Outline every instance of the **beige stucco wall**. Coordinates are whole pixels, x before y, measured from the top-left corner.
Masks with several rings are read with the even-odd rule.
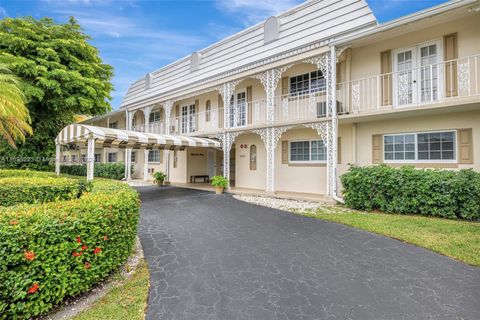
[[[235,141],[235,187],[240,188],[257,189],[264,190],[266,187],[266,151],[263,142],[258,134],[248,133],[247,134],[243,134],[237,137]],[[250,170],[250,147],[255,144],[257,151],[257,170]],[[241,145],[246,145],[246,148],[241,148]]]
[[[178,151],[176,152],[177,156],[177,168],[174,168],[174,157],[175,153],[174,151],[170,151],[170,182],[175,183],[186,183],[190,181],[187,181],[187,152],[188,151],[184,150],[182,151]]]
[[[325,164],[320,164],[312,166],[306,166],[291,164],[282,164],[282,151],[281,149],[282,141],[302,140],[311,139],[319,139],[318,133],[314,130],[305,128],[306,129],[293,129],[288,131],[283,134],[279,142],[275,151],[275,189],[278,191],[284,191],[325,194],[326,192],[326,173],[327,173]]]
[[[399,49],[434,40],[441,40],[443,46],[443,36],[449,34],[458,32],[458,58],[467,57],[471,55],[480,54],[480,14],[476,14],[471,16],[432,27],[424,29],[420,29],[407,34],[390,38],[381,42],[373,43],[357,48],[353,48],[351,62],[351,79],[353,80],[380,74],[380,52],[391,50]]]
[[[468,128],[472,128],[473,140],[474,165],[459,165],[459,168],[473,168],[480,172],[480,104],[478,111],[449,113],[418,117],[415,117],[369,122],[356,123],[356,148],[357,164],[362,165],[370,165],[372,162],[372,135],[376,134],[399,133],[403,133],[424,131],[445,130]],[[457,155],[458,153],[458,140],[457,142]]]

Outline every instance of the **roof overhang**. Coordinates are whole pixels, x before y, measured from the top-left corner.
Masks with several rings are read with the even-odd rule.
[[[110,147],[140,149],[165,149],[169,150],[182,149],[189,147],[221,148],[220,142],[214,139],[194,137],[188,137],[177,135],[173,135],[146,133],[116,129],[78,124],[71,124],[62,129],[55,139],[56,144],[65,145],[73,144],[78,145],[86,145],[88,138],[94,138],[96,147]]]

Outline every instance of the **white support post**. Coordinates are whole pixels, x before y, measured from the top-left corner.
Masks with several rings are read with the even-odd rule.
[[[231,188],[230,187],[230,148],[231,150],[230,141],[230,137],[229,133],[224,132],[223,135],[222,143],[223,157],[223,175],[226,179],[228,183],[227,189]]]
[[[128,180],[126,181],[131,180],[131,150],[130,148],[126,148],[125,151],[125,179]]]
[[[165,133],[167,134],[171,134],[171,113],[173,105],[173,101],[172,100],[168,100],[164,102],[165,124]],[[167,184],[170,180],[170,150],[164,150],[165,169],[166,179]]]
[[[148,160],[149,150],[145,149],[144,152],[144,181],[148,181],[149,175],[148,169],[149,170],[148,164]]]
[[[56,145],[56,149],[55,166],[55,171],[56,175],[59,175],[60,173],[61,150],[61,146],[57,141]]]
[[[93,137],[89,137],[87,141],[87,181],[92,181],[94,177],[94,150],[95,140]]]
[[[331,117],[331,153],[330,184],[330,196],[337,196],[337,162],[338,128],[337,108],[336,93],[336,72],[337,54],[335,46],[331,46],[330,51],[330,70],[329,74],[331,87],[330,88],[330,95]]]

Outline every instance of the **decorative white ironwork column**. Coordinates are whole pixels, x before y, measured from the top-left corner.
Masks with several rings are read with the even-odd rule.
[[[168,100],[163,103],[165,118],[165,134],[170,134],[171,132],[171,113],[174,102],[172,100]],[[171,181],[170,180],[170,151],[168,150],[164,150],[165,167],[166,181],[167,182]],[[148,160],[148,154],[147,156],[147,162]]]
[[[60,169],[61,147],[60,143],[56,143],[56,149],[55,166],[55,171],[56,175],[59,175],[60,173]]]
[[[307,124],[307,126],[317,130],[326,144],[327,150],[327,194],[331,196],[336,195],[337,189],[337,163],[338,125],[336,91],[336,65],[338,58],[347,47],[335,48],[335,46],[331,46],[329,52],[326,52],[318,56],[310,58],[304,61],[306,63],[312,63],[316,65],[318,69],[322,72],[326,79],[327,103],[327,115],[330,119],[328,124],[326,127],[323,123],[313,124]],[[312,126],[323,127],[322,131]]]
[[[227,179],[228,183],[228,189],[230,186],[230,152],[232,147],[235,140],[240,134],[244,133],[244,131],[236,131],[234,132],[227,132],[219,133],[215,134],[216,138],[220,140],[222,144],[223,156],[223,176]]]
[[[144,115],[144,132],[146,133],[150,132],[149,123],[149,117],[152,107],[150,106],[146,106],[148,107],[144,107],[143,111]]]
[[[270,69],[262,73],[254,75],[251,77],[258,79],[262,84],[265,90],[267,98],[266,100],[267,104],[267,123],[271,125],[274,121],[274,101],[275,91],[277,87],[278,83],[281,78],[283,72],[284,72],[292,66],[292,64],[281,67]]]
[[[224,106],[224,129],[226,129],[230,128],[230,101],[232,96],[235,92],[235,88],[238,83],[242,81],[240,80],[237,80],[225,83],[215,89],[218,91],[222,98]]]
[[[324,143],[327,149],[327,194],[330,195],[331,193],[330,180],[331,182],[331,171],[329,170],[330,162],[329,162],[331,157],[330,153],[332,142],[331,125],[332,125],[331,121],[326,120],[321,122],[310,123],[304,124],[304,126],[312,129],[316,130],[321,139]]]
[[[258,79],[262,84],[266,93],[267,99],[266,98],[267,106],[267,123],[270,127],[274,124],[275,118],[275,107],[274,103],[275,91],[283,73],[293,65],[287,65],[279,68],[270,69],[262,73],[254,75],[251,77]],[[269,127],[264,129],[254,130],[252,131],[260,135],[265,146],[267,155],[267,183],[266,192],[274,192],[274,178],[275,172],[274,168],[275,156],[275,148],[279,138],[284,131],[282,131],[278,128]]]
[[[263,142],[266,149],[267,159],[267,179],[266,192],[275,192],[275,164],[274,160],[275,150],[279,140],[280,140],[282,134],[294,126],[283,126],[281,127],[270,127],[261,129],[251,130],[260,136]]]
[[[87,181],[92,181],[94,176],[94,150],[95,140],[92,136],[87,139]]]

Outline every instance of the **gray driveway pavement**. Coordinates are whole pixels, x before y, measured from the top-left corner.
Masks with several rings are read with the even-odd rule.
[[[147,319],[364,319],[368,320],[435,319],[480,319],[480,269],[468,266],[432,252],[394,240],[340,225],[241,202],[228,195],[217,196],[212,193],[176,188],[139,187],[142,203],[139,233],[151,274],[151,290],[149,295]]]

